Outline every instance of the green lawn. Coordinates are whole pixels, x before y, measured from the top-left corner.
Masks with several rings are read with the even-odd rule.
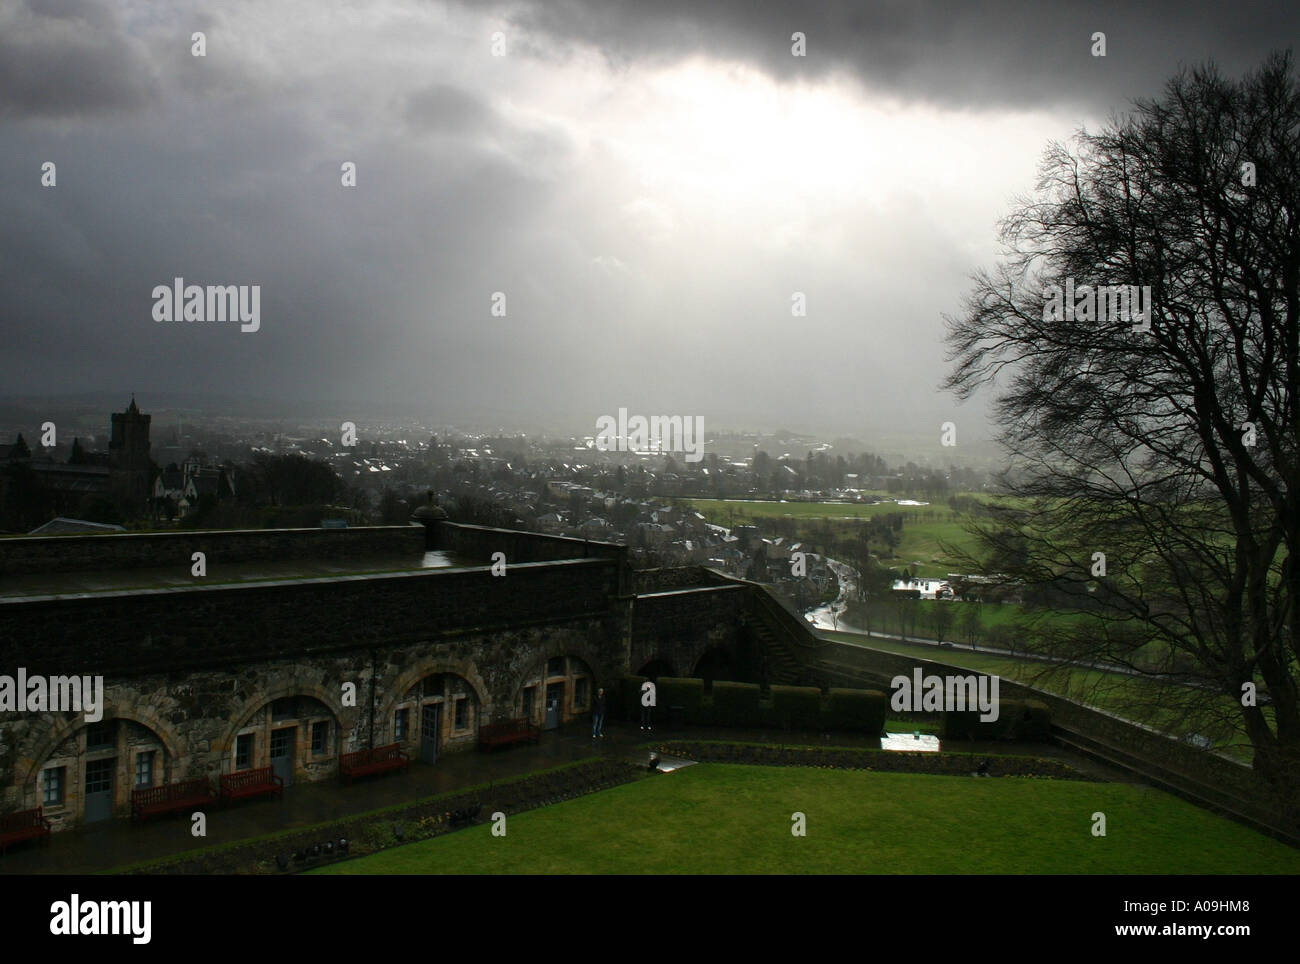
[[[1020,778],[980,779],[862,771],[703,764],[508,818],[506,837],[492,837],[489,824],[312,871],[318,873],[397,874],[533,874],[996,873],[1061,874],[1300,873],[1300,852],[1159,791],[1130,785]],[[807,837],[793,837],[791,816],[796,810],[806,815]],[[1105,813],[1107,836],[1092,836],[1092,813]]]
[[[788,502],[699,499],[692,498],[673,500],[701,512],[711,523],[721,525],[743,524],[764,518],[789,517],[799,519],[865,519],[895,511],[908,512],[922,507],[897,506],[893,501],[876,504],[821,502]],[[934,507],[950,512],[946,505]],[[881,498],[893,498],[880,494],[875,495]]]
[[[951,510],[944,501],[925,506],[900,506],[891,501],[874,505],[850,503],[798,502],[754,502],[690,499],[679,501],[702,513],[710,523],[727,526],[760,522],[765,519],[787,517],[799,522],[800,538],[816,541],[810,527],[821,520],[829,520],[832,525],[843,525],[846,520],[867,519],[890,513],[901,513],[905,517],[897,549],[891,554],[883,543],[872,547],[882,565],[898,569],[908,568],[920,576],[942,577],[953,571],[964,571],[970,567],[944,548],[968,552],[976,550],[976,540],[965,531],[966,515]]]
[[[997,645],[987,637],[988,630],[999,627],[1027,630],[1041,625],[1098,624],[1098,617],[1082,613],[1066,613],[1043,609],[1032,609],[1017,603],[976,603],[917,599],[915,626],[911,636],[935,638],[931,613],[939,607],[945,607],[954,615],[944,638],[950,641],[965,638],[960,618],[970,611],[978,616],[980,630],[977,643]],[[846,618],[855,625],[864,625],[869,616],[872,630],[899,633],[898,600],[886,598],[867,601],[850,600]]]

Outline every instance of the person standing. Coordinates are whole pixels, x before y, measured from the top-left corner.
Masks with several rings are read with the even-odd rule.
[[[640,719],[641,730],[645,731],[652,730],[652,718],[653,706],[646,702],[646,693],[643,692],[641,696]]]
[[[599,688],[593,705],[592,726],[592,740],[599,736],[603,738],[603,728],[606,706],[606,700],[604,688]]]

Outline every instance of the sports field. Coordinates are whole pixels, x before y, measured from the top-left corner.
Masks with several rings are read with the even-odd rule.
[[[862,874],[965,873],[1068,874],[1300,873],[1300,851],[1156,790],[1132,785],[1008,777],[988,779],[806,768],[702,764],[507,818],[505,836],[492,836],[491,823],[312,871],[333,874],[735,874],[802,873]],[[794,813],[804,814],[807,836],[792,835]],[[1105,814],[1106,836],[1093,836],[1094,813]]]

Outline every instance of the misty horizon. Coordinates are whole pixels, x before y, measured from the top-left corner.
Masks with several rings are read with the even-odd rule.
[[[617,410],[697,416],[710,426],[933,440],[950,420],[971,443],[990,437],[982,398],[961,405],[937,389],[946,372],[942,315],[958,311],[971,274],[996,259],[996,223],[1033,184],[1043,149],[1157,91],[1176,66],[1215,56],[1229,73],[1249,69],[1285,34],[1273,22],[1201,7],[1201,17],[1068,5],[1048,22],[1016,2],[953,14],[925,3],[888,18],[847,5],[750,11],[741,5],[601,6],[394,4],[357,20],[343,8],[169,8],[30,0],[0,15],[2,216],[11,229],[0,242],[8,396],[205,394],[309,410],[326,403],[448,419],[590,427]],[[257,326],[182,313],[181,292],[159,321],[155,291],[174,283],[259,289]],[[1110,30],[1105,58],[1089,51],[1094,30]]]

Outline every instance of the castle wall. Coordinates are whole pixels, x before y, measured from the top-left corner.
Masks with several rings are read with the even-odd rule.
[[[426,535],[422,526],[378,526],[341,529],[291,529],[187,531],[4,538],[0,540],[0,576],[57,572],[98,571],[176,566],[179,571],[190,571],[192,552],[204,551],[210,564],[300,560],[343,561],[381,555],[419,557],[425,549]]]
[[[268,765],[271,734],[292,731],[292,777],[297,782],[335,777],[339,753],[399,741],[417,759],[427,713],[437,713],[440,752],[471,749],[480,724],[521,716],[528,707],[535,722],[543,721],[547,694],[560,693],[562,722],[586,718],[595,691],[657,657],[688,674],[706,651],[740,646],[748,586],[719,582],[702,571],[664,573],[646,584],[678,587],[633,598],[623,547],[436,522],[428,533],[420,526],[361,529],[176,533],[0,540],[0,571],[58,571],[158,565],[161,555],[188,567],[190,553],[201,548],[212,559],[338,558],[340,554],[423,552],[426,542],[488,564],[494,551],[506,553],[505,573],[495,576],[492,565],[240,584],[89,593],[59,597],[0,598],[0,673],[103,675],[108,733],[73,712],[0,713],[0,812],[44,805],[44,771],[60,771],[61,801],[46,810],[60,830],[77,825],[88,814],[88,765],[112,769],[112,815],[128,815],[131,788],[205,776],[213,780],[236,767]]]

